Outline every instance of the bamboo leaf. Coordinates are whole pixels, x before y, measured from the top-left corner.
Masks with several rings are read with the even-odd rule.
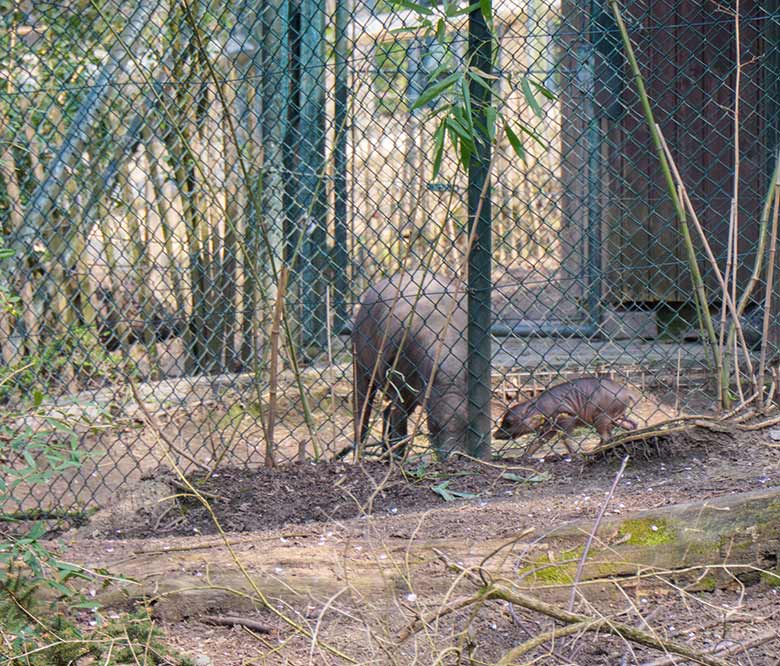
[[[467,125],[468,128],[472,137],[475,137],[473,112],[468,82],[464,77],[461,81],[461,89],[464,107],[464,114]]]
[[[519,130],[526,134],[533,139],[542,147],[546,150],[547,148],[547,144],[543,138],[532,129],[523,123],[520,123],[518,126]]]
[[[492,0],[479,0],[480,8],[483,16],[487,24],[490,25],[492,24]]]
[[[438,494],[446,501],[451,501],[458,498],[471,499],[478,497],[478,495],[471,493],[456,491],[448,489],[449,479],[437,485],[430,487],[434,492]]]
[[[407,32],[417,32],[424,26],[420,25],[414,25],[412,26],[404,26],[393,28],[389,30],[389,34],[399,34]]]
[[[521,80],[521,87],[526,101],[539,118],[543,118],[544,114],[542,109],[534,95],[527,77],[523,77]]]
[[[489,73],[473,65],[469,67],[469,70],[483,79],[494,80],[498,80],[500,76],[493,74]],[[507,79],[511,81],[511,74],[507,74]]]
[[[464,127],[456,116],[453,115],[447,118],[447,122],[448,128],[456,134],[461,140],[470,141],[472,140],[472,136],[466,127]],[[453,113],[456,111],[453,108]]]
[[[446,25],[444,19],[440,18],[437,22],[436,32],[436,36],[438,43],[443,45],[446,37]]]
[[[504,129],[511,146],[518,157],[525,163],[526,161],[526,153],[522,144],[519,138],[508,124],[504,121]]]
[[[516,482],[527,483],[540,483],[548,480],[552,477],[549,472],[543,472],[525,477],[508,472],[501,473],[501,478]]]
[[[467,76],[473,81],[484,88],[492,94],[492,87],[481,75],[474,73],[473,68],[472,68],[467,71]]]
[[[435,132],[433,137],[435,150],[434,155],[433,174],[432,179],[435,180],[439,173],[443,158],[444,143],[446,124],[444,118],[440,123]]]
[[[461,140],[461,151],[460,155],[462,164],[464,169],[468,169],[471,159],[472,153],[473,155],[475,151],[473,142],[469,141],[465,141]]]
[[[555,94],[547,88],[547,87],[540,83],[535,81],[531,81],[531,85],[541,94],[548,99],[554,101],[556,98]]]
[[[481,2],[477,2],[471,4],[466,7],[457,10],[453,10],[447,15],[452,17],[470,14],[471,13],[478,8],[481,8],[482,4]]]
[[[415,11],[421,15],[429,15],[433,13],[433,8],[428,6],[423,5],[413,2],[410,0],[393,0],[393,5],[398,7]]]
[[[498,113],[496,108],[491,105],[486,109],[487,133],[490,141],[493,142],[495,138],[496,132],[496,121]]]
[[[423,106],[440,95],[455,84],[460,77],[460,73],[455,72],[440,82],[433,85],[426,89],[417,99],[412,105],[410,111]]]

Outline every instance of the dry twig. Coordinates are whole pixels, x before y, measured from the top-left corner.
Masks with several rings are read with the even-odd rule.
[[[573,611],[577,590],[578,584],[582,575],[582,571],[595,535],[600,525],[607,507],[625,470],[629,457],[627,454],[623,459],[621,466],[615,477],[608,493],[603,503],[586,542],[582,555],[578,563],[573,583],[570,597],[568,607],[569,612]]]
[[[207,615],[200,618],[202,622],[209,624],[221,626],[242,626],[260,633],[270,633],[274,630],[271,626],[256,620],[235,616],[215,616]]]

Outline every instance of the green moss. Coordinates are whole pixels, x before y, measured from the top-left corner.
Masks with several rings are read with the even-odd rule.
[[[706,575],[696,581],[696,590],[706,592],[714,592],[718,587],[718,581],[714,575]]]
[[[780,567],[776,571],[762,571],[760,574],[760,580],[767,585],[771,587],[780,587]]]
[[[554,585],[563,585],[572,584],[574,580],[574,573],[575,569],[569,565],[565,565],[552,563],[546,563],[529,569],[534,571],[529,575],[534,581]]]
[[[619,534],[620,538],[627,537],[626,544],[644,546],[651,545],[658,545],[673,542],[676,538],[673,530],[664,519],[659,519],[649,518],[647,519],[636,519],[624,521],[620,527]]]
[[[624,565],[605,562],[598,565],[595,570],[595,577],[600,578],[610,578],[626,574],[626,569]]]
[[[584,551],[584,547],[580,546],[575,548],[554,553],[555,559],[551,561],[547,555],[542,556],[532,561],[531,565],[520,570],[521,575],[525,574],[535,582],[553,585],[565,585],[573,583],[577,565]],[[588,555],[592,556],[592,552]]]
[[[566,562],[572,560],[579,561],[579,560],[584,552],[584,546],[580,546],[575,548],[567,550],[562,551],[557,554],[557,561]],[[592,557],[592,551],[588,554]]]

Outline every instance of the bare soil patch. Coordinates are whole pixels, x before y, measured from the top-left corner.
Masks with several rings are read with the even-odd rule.
[[[402,467],[379,462],[351,463],[297,463],[274,469],[223,467],[210,478],[192,477],[195,486],[209,497],[211,507],[225,532],[257,532],[291,525],[336,522],[367,515],[393,517],[412,512],[502,502],[530,517],[555,516],[556,521],[577,518],[597,510],[619,464],[621,454],[617,453],[587,461],[567,458],[555,461],[506,458],[487,465],[457,457],[442,463],[424,459]],[[764,433],[743,433],[733,436],[702,432],[678,434],[657,447],[640,446],[631,450],[632,458],[620,484],[618,496],[610,510],[617,513],[689,501],[780,484],[777,451],[767,446],[768,436]],[[217,533],[210,513],[193,497],[178,497],[161,521],[159,513],[133,514],[113,535],[95,534],[123,538],[166,537]],[[481,528],[494,537],[502,525],[499,520]],[[165,471],[155,477],[162,480],[173,478]]]
[[[401,468],[378,463],[294,464],[276,469],[223,468],[212,478],[197,480],[199,488],[217,497],[209,502],[219,520],[229,536],[238,557],[255,549],[285,548],[298,560],[332,543],[346,561],[381,556],[381,544],[446,539],[478,540],[511,538],[530,525],[543,530],[573,519],[594,518],[621,462],[621,453],[594,460],[522,461],[508,457],[489,466],[461,459]],[[689,592],[670,584],[667,590],[631,590],[624,603],[578,604],[577,610],[591,615],[621,613],[619,620],[705,651],[731,650],[723,659],[727,664],[766,666],[776,663],[780,640],[776,635],[780,588],[763,582],[748,585],[735,577],[733,587],[709,592]],[[780,485],[780,457],[766,432],[725,434],[698,432],[674,436],[658,448],[635,449],[607,511],[612,515]],[[388,614],[387,600],[345,595],[327,602],[303,596],[300,607],[286,609],[304,627],[360,663],[392,663],[378,646],[384,641],[394,646],[397,634],[415,613],[429,613],[440,606],[442,598],[426,598],[424,581],[417,581],[418,598],[400,592],[395,612]],[[215,665],[306,663],[341,663],[303,637],[290,638],[290,628],[264,608],[239,613],[271,627],[270,634],[252,634],[245,628],[212,627],[198,612],[181,621],[163,623],[170,644],[188,655],[207,655]],[[209,514],[194,499],[179,497],[163,520],[139,512],[115,533],[99,539],[71,539],[67,559],[80,562],[103,561],[109,570],[121,573],[123,562],[155,552],[194,551],[205,561],[219,541]],[[501,602],[491,602],[472,618],[470,608],[446,616],[417,640],[395,650],[396,663],[433,663],[440,651],[460,640],[471,646],[473,663],[493,663],[510,648],[557,625],[552,621]],[[525,655],[525,662],[589,665],[646,664],[664,655],[599,633],[557,639],[551,651],[549,644]],[[236,609],[222,600],[209,609],[210,615],[236,614]],[[445,483],[447,490],[474,496],[447,500],[432,489]],[[462,580],[452,595],[472,594],[475,587]],[[376,552],[358,551],[356,543],[376,544]],[[433,561],[438,576],[448,575],[443,564]],[[204,576],[219,574],[206,568]],[[169,474],[155,477],[170,482]]]

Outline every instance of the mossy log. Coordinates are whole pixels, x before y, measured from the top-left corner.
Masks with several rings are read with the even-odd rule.
[[[238,611],[257,606],[257,589],[269,599],[278,599],[298,607],[321,604],[340,590],[342,603],[350,593],[355,601],[381,603],[415,592],[418,598],[434,599],[447,591],[454,577],[443,565],[441,555],[468,568],[483,565],[488,572],[550,601],[568,597],[593,519],[587,519],[553,528],[539,540],[541,530],[528,531],[527,526],[518,525],[518,540],[413,540],[391,537],[342,540],[301,528],[301,534],[231,536],[231,547],[253,583],[242,574],[228,548],[217,538],[167,540],[164,546],[148,540],[123,549],[120,542],[92,542],[92,555],[87,555],[88,564],[133,579],[135,583],[113,584],[98,594],[101,601],[108,605],[146,600],[153,604],[158,615],[171,621],[217,608]],[[693,586],[688,589],[712,589],[734,583],[735,576],[747,584],[761,580],[780,585],[780,488],[770,488],[604,519],[595,535],[579,583],[581,593],[592,599],[619,594],[616,583],[635,592],[663,584],[660,576]],[[488,521],[491,511],[501,511],[499,502],[480,509]]]

